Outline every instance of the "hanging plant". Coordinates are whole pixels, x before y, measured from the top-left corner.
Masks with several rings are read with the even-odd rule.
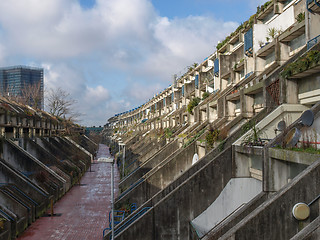
[[[189,103],[187,107],[187,110],[191,115],[194,108],[195,107],[200,103],[201,99],[198,97],[196,97],[192,99]]]
[[[299,23],[305,20],[305,14],[306,13],[303,12],[299,13],[296,17],[296,19]]]
[[[313,67],[318,64],[320,64],[320,52],[318,51],[310,51],[304,56],[299,58],[294,62],[286,66],[282,72],[281,71],[281,76],[284,78],[288,78],[295,74],[302,72]]]
[[[202,100],[204,100],[210,96],[210,93],[206,92],[204,92],[202,96]]]

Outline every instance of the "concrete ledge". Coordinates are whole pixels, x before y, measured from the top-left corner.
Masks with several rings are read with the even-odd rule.
[[[290,239],[291,240],[315,240],[320,239],[320,216],[317,217],[317,218],[300,231],[300,232]]]
[[[285,161],[290,162],[301,164],[310,165],[316,161],[320,160],[320,154],[313,154],[302,152],[294,151],[290,150],[273,148],[269,148],[269,157]]]

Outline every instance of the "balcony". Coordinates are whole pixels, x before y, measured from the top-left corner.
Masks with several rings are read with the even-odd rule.
[[[242,37],[242,35],[243,34],[239,33],[231,39],[229,43],[230,45],[230,52],[235,52],[241,48],[244,44]]]
[[[267,22],[274,14],[274,4],[272,3],[270,4],[257,16],[257,20],[263,23]]]
[[[209,59],[208,59],[206,63],[208,63],[206,65],[202,66],[202,72],[207,72],[211,70],[213,68],[214,64],[213,60]]]
[[[320,14],[320,0],[307,0],[307,8],[311,13],[315,13]]]
[[[270,42],[272,43],[268,43],[260,48],[257,52],[257,56],[260,57],[266,57],[271,54],[271,53],[275,51],[275,41]]]
[[[235,89],[235,90],[230,93],[232,94],[230,94],[226,97],[227,101],[236,101],[240,100],[240,91],[237,89]]]
[[[244,58],[240,59],[234,66],[234,68],[233,66],[234,71],[238,72],[242,70],[243,68],[244,70],[244,61],[245,63]]]
[[[279,41],[282,42],[289,42],[305,33],[305,21],[301,21],[303,22],[297,22],[292,26],[290,27],[284,32],[279,36]]]

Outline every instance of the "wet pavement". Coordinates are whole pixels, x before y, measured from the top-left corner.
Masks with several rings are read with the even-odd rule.
[[[49,239],[58,240],[98,240],[102,239],[103,229],[109,225],[108,214],[111,209],[111,163],[99,163],[95,161],[90,170],[87,171],[81,180],[80,185],[76,185],[54,205],[54,214],[59,215],[52,217],[42,217],[36,220],[17,240],[45,240]],[[100,157],[110,157],[109,149],[106,145],[100,144],[98,153],[96,159]],[[118,193],[118,189],[119,175],[115,164],[115,197]]]

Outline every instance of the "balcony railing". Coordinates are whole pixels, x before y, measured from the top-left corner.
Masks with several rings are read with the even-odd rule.
[[[315,13],[319,13],[319,9],[316,8],[320,8],[320,4],[319,0],[307,0],[306,3],[306,7],[309,12],[313,13],[317,12]],[[314,5],[311,5],[310,9],[309,6],[313,1],[314,3]]]
[[[196,75],[195,78],[195,88],[198,89],[199,85],[199,75]]]
[[[307,46],[308,51],[310,48],[311,48],[319,42],[320,42],[320,35],[318,35],[318,36],[308,41]]]
[[[219,75],[219,60],[217,57],[214,61],[214,75],[217,76]]]
[[[253,52],[253,31],[252,27],[249,31],[244,34],[244,51],[247,56],[252,56]]]

